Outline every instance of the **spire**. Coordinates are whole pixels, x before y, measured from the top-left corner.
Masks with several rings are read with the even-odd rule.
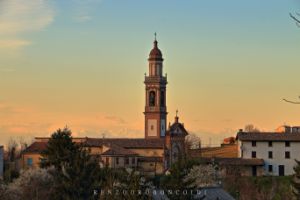
[[[158,43],[156,37],[157,37],[157,33],[155,31],[154,36],[154,48],[158,48],[158,44],[157,46]]]
[[[179,109],[176,110],[175,123],[179,123],[178,110]]]
[[[155,31],[154,36],[153,48],[150,52],[148,61],[149,60],[150,62],[150,60],[163,61],[162,54],[159,48],[158,49],[157,34]]]

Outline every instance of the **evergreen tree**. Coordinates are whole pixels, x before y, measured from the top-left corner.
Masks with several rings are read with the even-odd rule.
[[[78,146],[72,141],[71,130],[66,127],[63,130],[59,129],[55,132],[52,135],[48,142],[47,147],[42,153],[41,166],[42,167],[54,166],[56,169],[61,170],[63,165],[69,164],[73,160],[75,156],[79,151],[79,146]]]
[[[54,194],[53,199],[64,200],[71,200],[76,199],[80,200],[93,199],[95,198],[94,191],[98,188],[100,169],[99,163],[98,163],[96,158],[93,158],[85,148],[81,145],[77,144],[72,141],[71,130],[64,128],[63,130],[59,129],[54,133],[52,135],[47,145],[47,149],[42,152],[41,167],[45,167],[54,166],[56,170],[53,174],[55,182],[54,187],[56,191],[55,196]]]
[[[188,175],[189,171],[193,166],[198,164],[200,162],[193,160],[187,160],[183,159],[173,164],[169,170],[168,175],[163,176],[161,179],[160,186],[166,191],[171,190],[169,191],[173,191],[173,193],[168,193],[167,195],[170,199],[179,200],[191,199],[192,195],[188,192],[188,194],[183,194],[183,191],[186,190],[188,185],[191,185],[192,181],[188,181],[184,182],[183,179]],[[191,190],[195,189],[195,187],[190,187],[189,190]],[[178,191],[180,192],[176,194],[174,191]]]

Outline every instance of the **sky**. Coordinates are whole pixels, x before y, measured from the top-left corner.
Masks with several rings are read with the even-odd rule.
[[[158,45],[162,51],[164,59],[164,73],[168,73],[167,99],[168,121],[173,122],[176,109],[179,110],[180,121],[184,123],[189,132],[198,135],[204,144],[218,145],[224,137],[235,136],[237,130],[248,124],[253,124],[262,130],[271,131],[281,125],[300,125],[300,107],[283,101],[282,98],[297,101],[300,94],[299,84],[300,64],[300,29],[288,15],[300,12],[300,0],[225,0],[151,0],[71,0],[67,1],[51,0],[0,0],[0,144],[6,144],[10,138],[23,138],[30,141],[34,136],[50,136],[56,129],[68,126],[73,132],[73,136],[82,137],[144,137],[144,73],[148,71],[147,58],[153,44],[154,32],[157,32]]]

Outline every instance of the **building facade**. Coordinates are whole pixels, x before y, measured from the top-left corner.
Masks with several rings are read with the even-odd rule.
[[[237,134],[238,146],[238,156],[241,158],[258,158],[264,160],[264,175],[279,176],[283,176],[295,174],[293,169],[296,164],[296,160],[300,160],[300,156],[299,152],[300,148],[300,134],[297,132],[285,132],[281,133],[275,132],[243,132],[242,130]]]
[[[145,119],[145,129],[144,138],[73,138],[74,142],[80,143],[90,150],[92,156],[98,158],[100,166],[107,166],[113,168],[124,168],[128,167],[137,169],[145,174],[150,175],[161,174],[169,168],[172,164],[185,156],[185,137],[188,133],[183,124],[179,122],[179,118],[176,113],[175,121],[166,128],[167,118],[166,93],[167,78],[163,74],[163,58],[155,37],[153,49],[150,52],[148,60],[149,64],[149,73],[145,77],[145,109],[144,113]],[[36,138],[34,143],[27,148],[22,154],[22,165],[24,169],[29,168],[34,168],[38,167],[41,159],[41,152],[47,148],[47,143],[50,138]]]

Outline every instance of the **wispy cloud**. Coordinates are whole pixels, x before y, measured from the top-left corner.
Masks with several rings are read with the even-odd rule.
[[[102,1],[103,0],[73,0],[73,13],[74,11],[73,19],[77,22],[86,22],[92,20],[94,14],[97,7]]]
[[[9,50],[16,50],[31,44],[31,41],[24,39],[23,34],[42,30],[54,21],[54,10],[47,0],[32,0],[28,1],[20,0],[8,0],[6,1],[0,1],[0,49]]]

